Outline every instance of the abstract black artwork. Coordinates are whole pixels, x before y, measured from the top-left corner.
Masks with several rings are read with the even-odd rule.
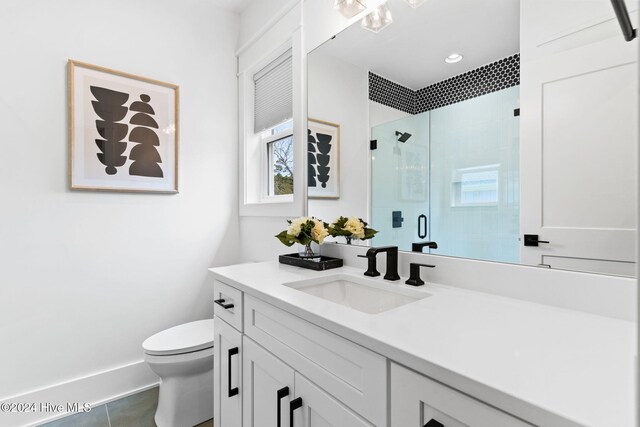
[[[309,119],[308,124],[308,196],[311,198],[339,198],[339,157],[340,129],[339,125],[315,119]]]
[[[173,193],[177,192],[178,98],[178,86],[71,60],[69,67],[70,122],[71,189],[80,189],[134,191],[147,191]]]

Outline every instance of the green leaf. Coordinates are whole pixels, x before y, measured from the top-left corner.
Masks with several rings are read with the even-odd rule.
[[[370,239],[374,237],[378,232],[377,230],[370,228],[365,228],[365,235],[363,239],[364,240]]]
[[[282,243],[288,247],[292,246],[296,241],[295,242],[296,239],[291,236],[287,234],[287,231],[282,231],[282,232],[275,236],[275,237],[279,239],[281,243]]]

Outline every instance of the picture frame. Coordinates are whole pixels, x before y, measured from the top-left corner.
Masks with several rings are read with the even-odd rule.
[[[307,144],[308,161],[307,168],[308,198],[313,199],[339,199],[340,195],[340,125],[318,119],[308,118],[308,146]]]
[[[179,103],[179,89],[177,85],[78,61],[68,59],[68,101],[69,185],[71,190],[85,190],[164,193],[173,194],[178,192]]]

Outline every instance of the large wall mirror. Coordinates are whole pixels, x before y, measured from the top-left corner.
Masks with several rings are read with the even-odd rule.
[[[361,217],[379,232],[373,240],[350,242],[374,246],[395,245],[404,251],[419,250],[432,254],[626,276],[635,276],[637,199],[638,41],[624,41],[609,0],[429,0],[414,8],[406,0],[388,0],[385,5],[393,21],[384,27],[385,11],[379,15],[377,32],[357,22],[308,54],[308,156],[309,214],[331,223],[339,215]],[[637,25],[637,2],[627,3],[633,23]]]

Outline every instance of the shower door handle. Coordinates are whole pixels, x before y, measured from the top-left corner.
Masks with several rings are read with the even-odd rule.
[[[238,387],[232,388],[232,356],[239,354],[239,347],[235,347],[228,350],[228,397],[232,397],[238,395],[239,391]]]
[[[427,235],[427,216],[423,214],[420,214],[418,218],[418,236],[420,239],[424,239]],[[421,229],[422,227],[422,231],[421,233]]]

